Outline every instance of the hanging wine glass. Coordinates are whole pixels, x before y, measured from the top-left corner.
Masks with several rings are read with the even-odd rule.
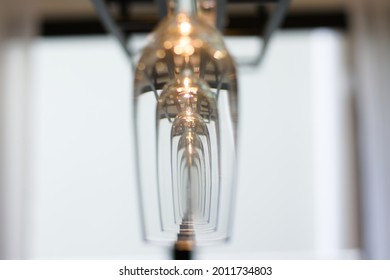
[[[175,0],[173,13],[160,23],[143,52],[136,68],[134,87],[134,98],[138,179],[143,217],[144,238],[149,241],[164,242],[171,242],[183,237],[193,239],[198,244],[227,240],[231,223],[232,200],[234,194],[236,167],[237,92],[235,66],[224,44],[222,37],[216,29],[196,15],[196,0]]]

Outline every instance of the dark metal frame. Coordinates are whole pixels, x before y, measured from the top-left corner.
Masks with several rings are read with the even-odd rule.
[[[40,36],[47,37],[70,36],[99,35],[106,34],[107,30],[103,26],[100,20],[94,17],[87,17],[85,18],[67,18],[43,19],[40,26]],[[287,14],[280,26],[280,30],[321,28],[332,28],[340,30],[348,30],[348,18],[344,11],[328,11],[322,12],[314,11],[306,12],[303,11],[299,13],[295,12]],[[245,36],[259,36],[258,26],[264,25],[264,20],[259,11],[256,15],[242,16],[230,16],[224,31],[224,35]],[[153,30],[158,22],[158,17],[153,19],[133,20],[128,22],[128,28],[129,34],[148,33]]]
[[[138,3],[146,3],[152,1],[130,0],[92,0],[92,1],[103,24],[107,30],[117,38],[122,48],[132,61],[134,68],[134,63],[133,59],[134,55],[133,51],[129,48],[127,43],[132,33],[135,25],[139,28],[139,22],[135,22],[129,15],[129,8],[131,4]],[[262,44],[256,57],[247,62],[238,63],[245,66],[258,66],[266,52],[271,36],[280,25],[287,11],[291,0],[233,0],[228,3],[253,4],[258,4],[257,21],[251,22],[255,24],[254,29],[258,31],[258,36],[262,38]],[[222,33],[224,29],[224,20],[226,15],[228,0],[216,0],[217,4],[216,17],[216,26]],[[154,0],[160,13],[160,19],[167,15],[168,11],[168,0]],[[113,3],[119,6],[121,13],[121,19],[116,19],[110,13],[108,5]],[[267,10],[262,7],[266,4],[271,4],[275,6],[270,15]]]

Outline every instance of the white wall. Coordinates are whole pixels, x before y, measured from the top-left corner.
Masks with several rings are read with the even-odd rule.
[[[330,31],[323,36],[317,32],[281,32],[275,37],[262,68],[240,71],[240,99],[241,134],[238,190],[232,242],[226,245],[199,249],[199,258],[279,258],[357,257],[343,254],[346,249],[353,248],[358,244],[347,244],[346,239],[355,238],[354,203],[345,200],[344,193],[351,191],[351,174],[334,172],[334,168],[347,168],[351,165],[348,154],[343,147],[348,139],[334,123],[346,121],[346,116],[338,113],[347,105],[337,93],[346,91],[343,79],[338,75],[329,73],[343,73],[343,36]],[[32,118],[34,124],[33,151],[33,187],[30,192],[29,235],[29,258],[167,258],[167,249],[144,244],[141,240],[134,173],[130,118],[131,83],[132,79],[128,64],[115,41],[109,38],[92,38],[41,39],[36,41],[32,49],[34,110]],[[318,124],[313,116],[329,113],[318,108],[313,98],[315,94],[327,94],[317,87],[329,83],[334,103],[327,104],[331,114],[335,109],[338,114],[328,122],[331,141],[325,141],[318,147]],[[330,160],[340,161],[339,165],[322,167],[318,164],[327,150],[331,155]],[[243,41],[233,41],[232,47],[238,57],[249,47]],[[319,231],[324,228],[319,218],[327,222],[330,239]],[[333,184],[328,193],[325,174],[331,174],[328,184]],[[318,206],[318,192],[326,194]],[[321,67],[321,59],[326,59],[326,68]],[[341,214],[343,223],[349,224],[346,228],[339,222]],[[321,130],[320,137],[327,137],[327,133]],[[324,244],[330,244],[330,249],[324,250]],[[318,43],[324,46],[319,53]],[[315,80],[324,73],[324,79]]]

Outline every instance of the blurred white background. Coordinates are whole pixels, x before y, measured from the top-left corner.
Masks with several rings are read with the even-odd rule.
[[[305,29],[278,32],[273,39],[264,63],[257,69],[239,69],[240,95],[240,165],[232,239],[230,243],[213,247],[199,248],[197,258],[244,259],[281,259],[349,258],[390,259],[390,173],[389,124],[390,54],[390,2],[386,0],[324,0],[320,1],[294,0],[291,6],[296,19],[307,16],[315,25],[317,12],[325,16],[319,19],[331,26],[344,15],[344,32],[327,29]],[[96,15],[89,0],[16,0],[10,1],[0,0],[0,259],[151,259],[169,258],[169,249],[146,244],[141,240],[140,217],[136,192],[131,120],[132,76],[129,63],[114,39],[108,36],[52,37],[36,37],[40,19],[51,21],[61,31],[61,19],[66,18],[71,26],[75,16],[87,18]],[[237,58],[255,56],[256,40],[230,38],[227,43]]]
[[[346,50],[344,36],[336,31],[324,30],[293,32],[281,32],[276,35],[263,65],[258,69],[240,69],[240,153],[238,189],[232,239],[230,243],[214,247],[199,248],[198,258],[358,258],[357,202],[349,197],[355,197],[356,185],[354,181],[350,119],[350,99],[346,76]],[[87,37],[83,38],[36,39],[30,48],[31,96],[29,124],[31,131],[30,159],[31,179],[28,194],[27,258],[40,259],[87,258],[168,258],[169,249],[142,243],[135,179],[134,153],[132,141],[131,112],[132,75],[129,64],[115,41],[108,37]],[[248,40],[229,40],[229,45],[236,57],[256,55],[247,52],[255,42]]]

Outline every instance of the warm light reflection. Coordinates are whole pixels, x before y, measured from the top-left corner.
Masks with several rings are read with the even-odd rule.
[[[175,54],[179,55],[190,56],[194,53],[195,50],[193,45],[191,43],[191,39],[188,37],[181,37],[177,43],[174,47],[174,50]]]
[[[226,53],[222,51],[217,50],[214,54],[213,57],[216,59],[221,59],[225,57]]]
[[[185,77],[183,81],[183,83],[185,88],[188,89],[190,83],[190,79],[187,77]]]
[[[180,23],[179,26],[180,33],[185,36],[187,36],[191,31],[192,27],[190,23],[185,21],[185,22]]]

